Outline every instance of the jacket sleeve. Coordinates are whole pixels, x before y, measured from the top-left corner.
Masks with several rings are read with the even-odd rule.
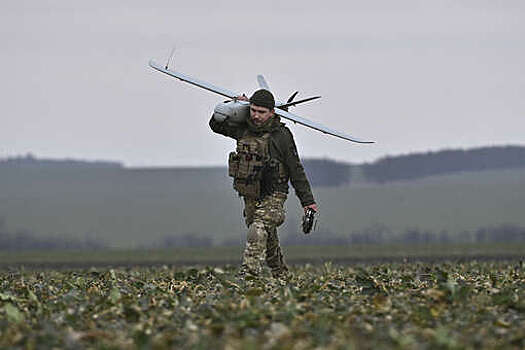
[[[291,183],[294,188],[296,194],[300,201],[302,206],[307,206],[315,203],[310,184],[298,155],[297,149],[291,132],[287,128],[283,128],[284,139],[281,146],[283,154],[284,162],[289,174]]]
[[[226,120],[222,122],[219,122],[212,117],[209,122],[210,127],[214,132],[225,136],[230,137],[236,140],[240,138],[244,131],[245,127],[242,123],[241,125],[237,124],[231,124]]]

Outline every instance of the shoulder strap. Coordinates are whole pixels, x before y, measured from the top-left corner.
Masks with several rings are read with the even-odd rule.
[[[282,124],[277,128],[273,130],[271,134],[271,138],[270,142],[274,143],[275,147],[281,154],[281,156],[284,156],[284,154],[286,146],[286,128],[284,123],[280,123]]]

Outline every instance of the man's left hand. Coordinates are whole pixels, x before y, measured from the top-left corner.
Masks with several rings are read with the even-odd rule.
[[[304,207],[304,211],[306,212],[308,208],[315,210],[313,211],[318,212],[318,208],[316,204],[317,203],[314,203],[310,205]]]

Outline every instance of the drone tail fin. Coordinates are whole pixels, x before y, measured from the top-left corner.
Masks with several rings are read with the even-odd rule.
[[[270,91],[270,90],[269,86],[267,82],[263,76],[264,75],[257,75],[257,80],[260,88],[265,89]]]

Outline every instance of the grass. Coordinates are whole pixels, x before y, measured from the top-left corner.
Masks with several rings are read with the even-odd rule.
[[[347,267],[327,263],[319,266],[299,265],[292,269],[293,276],[287,282],[265,277],[248,281],[237,280],[233,267],[172,267],[109,269],[32,270],[14,269],[0,273],[0,348],[7,348],[176,349],[481,349],[517,349],[525,347],[525,272],[523,264],[512,262],[467,262],[463,263],[399,263],[358,265]]]
[[[40,251],[0,252],[0,267],[20,265],[33,266],[65,266],[116,265],[132,266],[137,264],[146,265],[165,264],[169,265],[206,264],[238,264],[244,247],[240,245],[229,247],[183,248],[155,250],[114,250],[84,251]],[[475,259],[485,259],[489,258],[508,259],[525,258],[525,244],[511,244],[499,243],[497,244],[466,244],[444,245],[363,245],[337,246],[293,246],[283,247],[286,260],[291,264],[308,262],[317,263],[333,260],[343,263],[355,263],[360,261],[397,260],[408,259],[412,260]]]

